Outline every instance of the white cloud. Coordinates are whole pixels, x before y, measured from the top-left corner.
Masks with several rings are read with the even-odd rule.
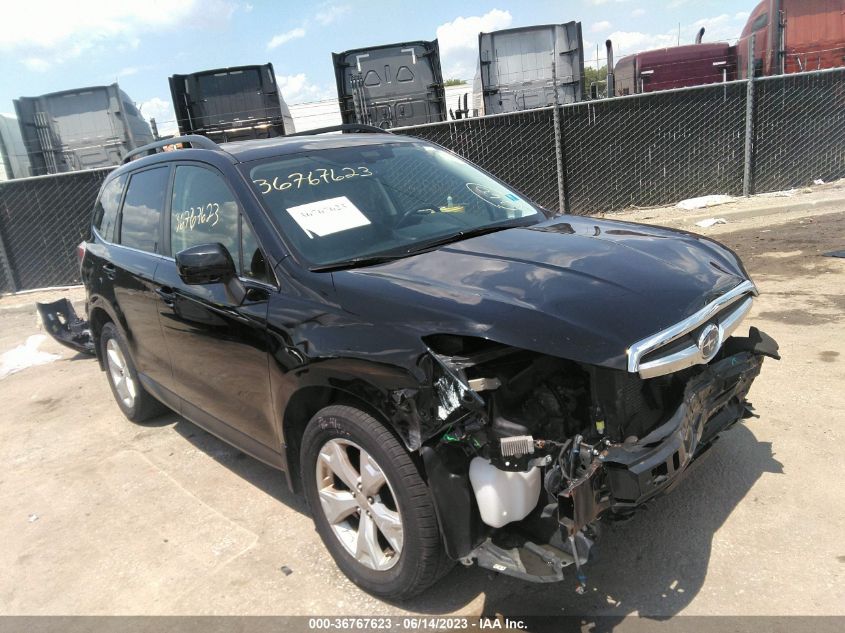
[[[139,109],[143,117],[147,120],[155,118],[160,136],[178,135],[178,128],[176,119],[176,115],[170,100],[162,99],[158,97],[154,97],[139,104]]]
[[[45,72],[52,68],[53,64],[45,59],[38,57],[27,57],[22,60],[23,65],[29,70],[35,72]]]
[[[750,15],[750,13],[746,11],[739,11],[741,12],[737,12],[734,16],[734,19],[738,21],[746,21]]]
[[[712,17],[697,20],[692,26],[696,29],[703,27],[706,29],[705,36],[705,41],[710,42],[733,40],[739,37],[743,25],[749,14],[740,12],[734,15],[722,14]]]
[[[646,13],[645,9],[641,8],[637,8],[632,11],[631,14],[634,17],[640,17],[646,14]]]
[[[436,32],[444,67],[444,78],[470,79],[475,75],[478,52],[478,34],[507,28],[511,25],[513,18],[510,12],[494,9],[481,16],[458,17],[452,21],[439,25]]]
[[[592,24],[590,28],[591,32],[596,33],[605,31],[609,30],[612,26],[611,22],[604,20],[606,21],[600,21]]]
[[[617,3],[622,3],[630,1],[628,0],[588,0],[588,3],[595,6],[599,6],[608,4],[612,2]]]
[[[325,26],[330,24],[351,11],[351,7],[348,5],[343,5],[327,4],[322,7],[315,16],[314,19],[321,25]]]
[[[693,25],[697,27],[712,27],[720,25],[730,21],[731,17],[726,14],[722,14],[714,17],[700,19],[696,21]]]
[[[128,66],[130,67],[125,67],[117,71],[116,75],[118,78],[130,76],[134,75],[138,73],[140,69],[134,66]]]
[[[651,34],[633,31],[617,31],[610,34],[609,38],[612,41],[614,49],[614,57],[618,61],[621,57],[643,51],[667,47],[677,45],[677,33]]]
[[[270,50],[282,45],[292,40],[305,37],[306,33],[305,29],[301,27],[298,27],[274,36],[267,44],[267,49]]]
[[[179,27],[215,24],[228,20],[236,6],[227,0],[148,0],[144,2],[115,2],[111,0],[78,0],[71,2],[64,0],[42,1],[8,3],[3,9],[3,27],[0,31],[0,51],[17,53],[21,62],[29,69],[44,69],[76,57],[97,46],[107,46],[111,49],[136,46],[141,34]]]
[[[290,104],[299,103],[306,101],[313,101],[330,98],[334,96],[334,92],[309,82],[305,73],[300,73],[293,75],[284,75],[276,77],[280,91],[286,103]]]

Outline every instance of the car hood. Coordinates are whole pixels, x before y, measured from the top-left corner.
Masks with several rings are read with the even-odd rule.
[[[627,346],[685,318],[748,277],[740,262],[731,251],[708,238],[662,228],[582,217],[561,216],[530,227],[510,229],[462,241],[390,263],[333,273],[341,308],[360,322],[403,330],[418,337],[442,333],[477,336],[509,345],[591,364],[625,369]]]

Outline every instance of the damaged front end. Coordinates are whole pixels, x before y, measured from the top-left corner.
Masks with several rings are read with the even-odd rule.
[[[579,593],[585,586],[583,568],[602,521],[624,519],[647,501],[674,488],[693,461],[702,455],[722,432],[751,413],[745,398],[765,356],[779,358],[775,341],[752,327],[748,336],[722,339],[709,358],[668,373],[643,377],[642,373],[586,365],[472,338],[445,335],[427,338],[435,368],[433,380],[436,414],[443,427],[421,448],[448,554],[458,560],[536,582],[562,581],[565,567],[575,565]],[[676,346],[684,344],[680,336],[669,342]],[[684,333],[696,338],[699,330]]]
[[[35,303],[44,327],[53,339],[65,346],[78,352],[95,355],[95,345],[91,333],[88,322],[78,317],[70,301],[66,297],[51,303]]]

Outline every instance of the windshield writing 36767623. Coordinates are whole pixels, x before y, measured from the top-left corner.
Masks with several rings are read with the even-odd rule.
[[[320,168],[307,172],[307,174],[296,172],[289,174],[285,177],[277,176],[271,180],[263,179],[254,179],[253,182],[261,188],[261,194],[266,195],[274,191],[283,191],[294,187],[299,190],[303,185],[314,186],[336,182],[358,177],[368,177],[374,174],[366,167],[347,167],[337,168],[337,172],[334,168]]]
[[[200,205],[181,212],[177,211],[173,211],[173,217],[176,222],[175,229],[177,232],[186,231],[192,231],[198,224],[213,227],[220,221],[220,204],[212,202],[205,205]]]

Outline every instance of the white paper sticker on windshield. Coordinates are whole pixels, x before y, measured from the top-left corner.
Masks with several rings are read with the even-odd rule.
[[[346,196],[342,196],[287,208],[287,211],[291,216],[308,235],[312,240],[315,235],[320,237],[362,226],[372,224],[364,215]]]

